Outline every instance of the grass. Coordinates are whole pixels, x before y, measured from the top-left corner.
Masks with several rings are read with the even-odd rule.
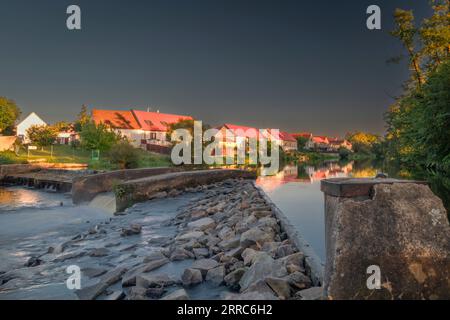
[[[4,152],[0,152],[0,164],[8,164],[34,162],[67,163],[77,163],[88,164],[90,169],[99,170],[112,170],[117,169],[110,161],[107,154],[100,154],[100,160],[91,160],[91,151],[79,148],[75,149],[67,145],[55,145],[52,152],[51,147],[44,147],[42,151],[41,147],[37,150],[30,150],[29,153],[22,147],[17,155],[11,151]],[[169,156],[149,152],[139,149],[140,157],[138,167],[140,168],[149,167],[170,166],[171,164]]]

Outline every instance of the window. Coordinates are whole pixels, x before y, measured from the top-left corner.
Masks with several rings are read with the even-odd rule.
[[[150,140],[156,140],[157,139],[156,134],[155,132],[151,132],[150,135]]]
[[[149,120],[146,120],[144,121],[147,125],[152,126],[153,126],[153,122]]]

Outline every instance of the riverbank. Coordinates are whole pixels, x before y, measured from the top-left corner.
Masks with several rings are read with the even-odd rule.
[[[163,198],[136,204],[119,216],[107,218],[100,223],[80,225],[77,232],[54,237],[50,231],[45,235],[26,237],[14,244],[2,245],[2,256],[8,257],[21,250],[21,257],[14,267],[0,270],[0,299],[26,298],[31,299],[57,298],[62,299],[171,299],[179,298],[202,299],[300,299],[311,295],[311,290],[320,296],[320,289],[301,291],[312,286],[304,256],[281,227],[274,213],[250,180],[227,180],[214,184],[181,190],[161,196],[171,196],[170,200]],[[82,270],[81,290],[73,291],[66,288],[65,281],[69,276],[64,270],[70,265],[78,265]]]

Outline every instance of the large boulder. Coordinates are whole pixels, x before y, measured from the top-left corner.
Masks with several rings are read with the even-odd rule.
[[[427,185],[391,179],[333,179],[322,182],[322,189],[325,193],[326,248],[327,260],[324,278],[324,289],[327,296],[333,299],[450,299],[450,228],[446,211],[440,199],[434,195]]]
[[[182,282],[184,286],[190,286],[195,285],[200,283],[204,280],[203,279],[201,271],[197,269],[196,269],[189,268],[185,269],[181,277]]]
[[[241,235],[240,242],[241,247],[246,248],[255,245],[257,245],[261,247],[265,242],[269,242],[273,241],[274,236],[273,232],[268,232],[261,229],[257,227],[255,227],[248,230]]]
[[[255,260],[251,266],[244,274],[241,279],[239,283],[242,291],[247,289],[250,285],[259,280],[264,279],[269,276],[278,277],[283,277],[287,275],[287,271],[281,260],[275,260],[266,254],[260,254]]]
[[[189,223],[188,223],[187,227],[190,229],[199,230],[206,230],[215,227],[215,221],[211,218],[207,217],[197,220],[193,221]]]
[[[217,267],[219,264],[216,260],[210,259],[202,259],[194,261],[194,262],[191,267],[192,269],[196,269],[200,270],[203,276],[206,276],[207,272],[212,269]]]

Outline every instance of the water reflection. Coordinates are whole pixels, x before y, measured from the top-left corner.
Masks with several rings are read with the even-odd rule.
[[[70,204],[70,201],[60,193],[48,192],[36,189],[28,189],[21,187],[0,187],[0,213],[17,210],[23,208],[39,208],[59,206],[63,201],[63,204]]]
[[[370,163],[340,162],[329,161],[316,165],[303,163],[286,165],[280,172],[273,176],[261,176],[257,178],[257,183],[268,195],[276,205],[280,208],[302,235],[312,246],[320,258],[325,262],[324,225],[324,204],[323,195],[320,189],[320,180],[331,178],[352,177],[374,177],[377,173],[377,168]]]

